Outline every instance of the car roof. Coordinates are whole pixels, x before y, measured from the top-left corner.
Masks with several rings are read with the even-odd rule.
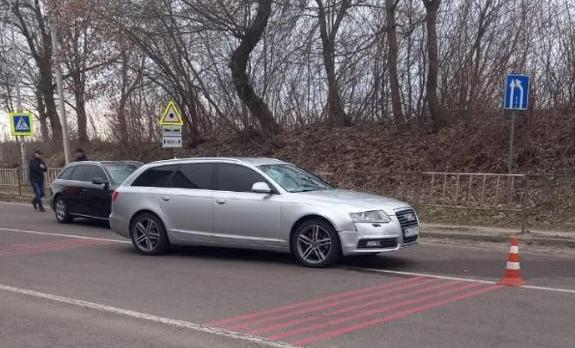
[[[206,162],[220,162],[233,163],[246,164],[255,166],[277,164],[289,164],[289,163],[276,159],[272,158],[258,157],[191,157],[189,158],[173,159],[157,161],[150,163],[153,164],[179,164],[183,163]]]
[[[89,160],[91,161],[77,161],[69,163],[67,166],[72,166],[84,164],[101,165],[105,165],[124,164],[133,164],[142,165],[143,163],[144,162],[134,161],[93,161]]]

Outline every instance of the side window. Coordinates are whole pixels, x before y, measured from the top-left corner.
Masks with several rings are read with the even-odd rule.
[[[209,163],[199,163],[195,164],[182,164],[179,169],[172,178],[171,183],[171,187],[194,189],[212,189],[212,181],[214,165]]]
[[[151,168],[142,173],[132,184],[131,186],[152,187],[167,187],[170,177],[176,168],[175,166],[171,165],[169,166],[162,166]]]
[[[76,166],[71,166],[73,167],[69,167],[63,170],[58,177],[59,179],[68,180],[72,180],[74,169],[75,171]]]
[[[78,165],[72,175],[71,180],[82,181],[83,181],[87,182],[92,180],[91,175],[91,166],[87,165]]]
[[[240,165],[230,164],[217,164],[217,189],[222,191],[243,192],[250,192],[254,183],[259,182],[267,182],[261,175],[249,168]]]
[[[105,173],[102,168],[95,166],[91,166],[91,170],[89,182],[96,178],[99,178],[104,180],[108,180],[108,179]]]

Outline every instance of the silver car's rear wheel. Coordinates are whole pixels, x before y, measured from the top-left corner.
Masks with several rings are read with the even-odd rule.
[[[156,255],[165,253],[169,248],[169,243],[164,226],[158,217],[151,213],[143,213],[135,217],[131,225],[131,229],[130,233],[133,245],[140,253],[148,255]]]
[[[331,225],[321,220],[314,219],[303,223],[295,232],[292,239],[292,250],[299,261],[304,265],[310,267],[326,267],[336,262],[339,258],[341,253],[339,241],[337,234]]]

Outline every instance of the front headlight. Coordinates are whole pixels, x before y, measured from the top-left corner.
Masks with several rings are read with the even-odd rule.
[[[351,218],[354,223],[387,223],[391,221],[391,219],[384,211],[378,210],[373,211],[369,211],[356,213],[351,213],[349,214]]]

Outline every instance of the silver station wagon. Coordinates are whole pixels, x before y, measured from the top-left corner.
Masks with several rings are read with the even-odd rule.
[[[166,253],[171,245],[199,245],[270,250],[292,253],[302,265],[312,267],[324,267],[334,264],[342,256],[358,254],[374,254],[396,250],[417,243],[419,226],[415,211],[406,203],[377,195],[337,189],[316,176],[291,164],[279,160],[263,158],[192,158],[154,162],[140,168],[129,177],[113,192],[110,222],[113,231],[132,240],[134,246],[141,254],[154,255]]]

